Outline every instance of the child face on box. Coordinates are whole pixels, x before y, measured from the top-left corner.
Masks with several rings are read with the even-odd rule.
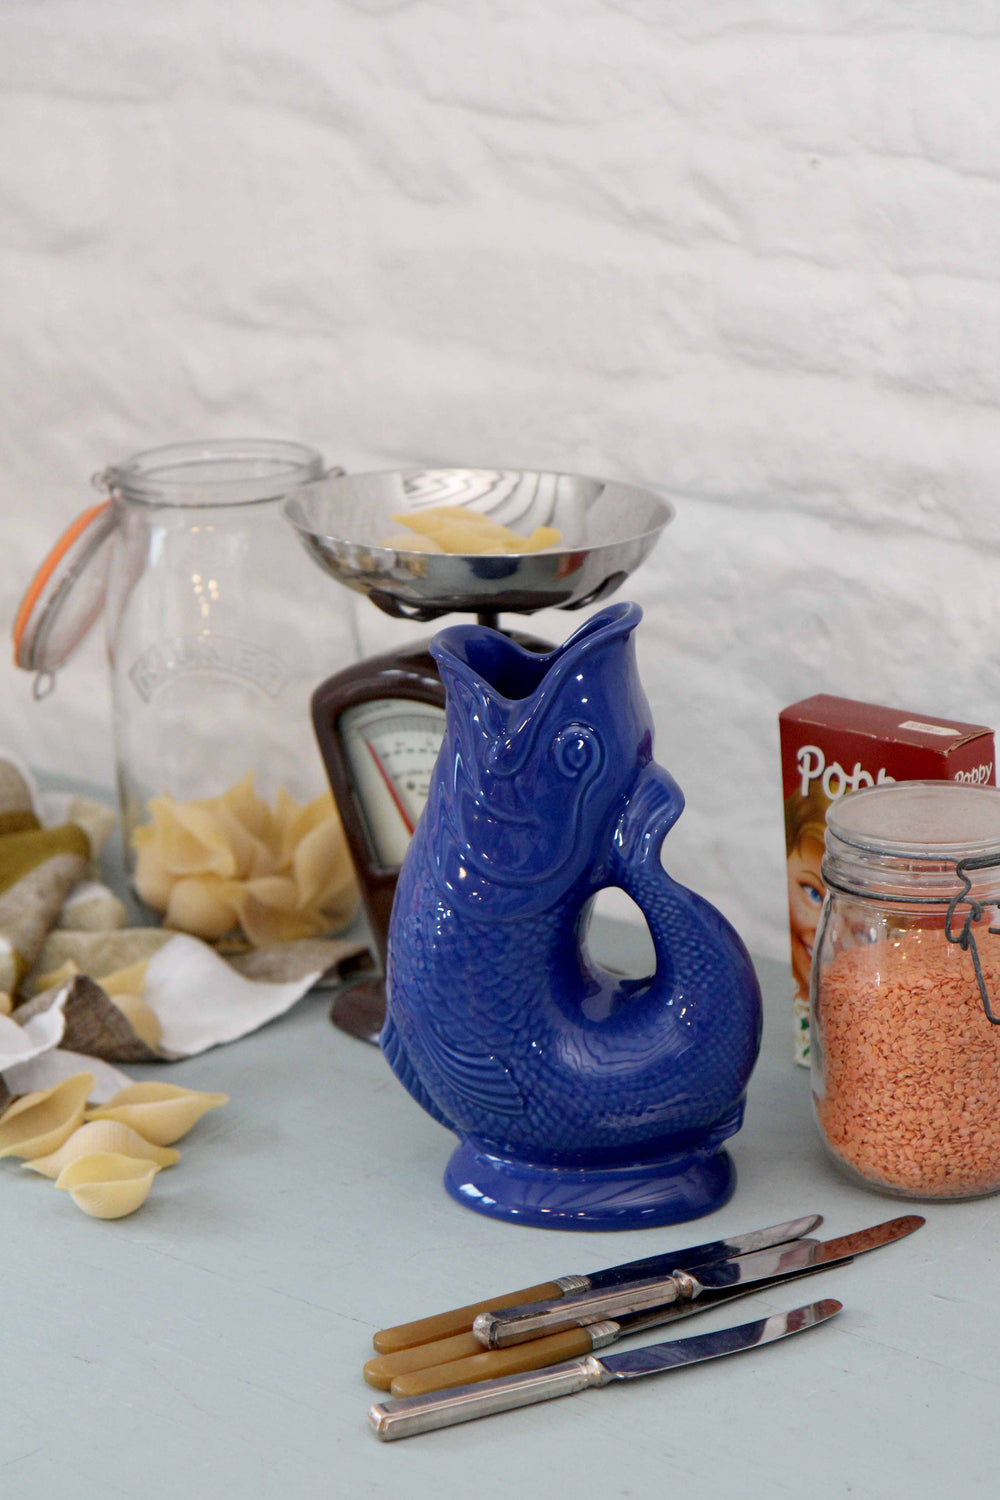
[[[808,997],[810,968],[817,927],[824,894],[824,887],[820,873],[823,845],[820,841],[806,835],[788,857],[787,866],[791,934],[792,966],[797,993],[803,997]]]

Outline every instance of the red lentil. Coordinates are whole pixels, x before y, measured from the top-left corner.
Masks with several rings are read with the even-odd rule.
[[[819,975],[813,1045],[820,1053],[814,1073],[815,1110],[823,1135],[833,1155],[868,1181],[892,1192],[921,1197],[956,1198],[977,1196],[1000,1189],[1000,1027],[988,1023],[969,953],[946,941],[940,928],[917,927],[906,933],[838,951]],[[987,991],[1000,1007],[1000,937],[989,937],[983,926],[978,944]]]

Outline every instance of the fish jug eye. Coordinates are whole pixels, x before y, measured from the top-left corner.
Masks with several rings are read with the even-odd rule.
[[[552,754],[559,772],[568,778],[577,778],[600,760],[600,744],[593,730],[585,726],[574,724],[565,727],[557,734],[552,743]]]

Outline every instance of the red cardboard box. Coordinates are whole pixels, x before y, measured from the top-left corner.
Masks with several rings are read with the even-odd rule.
[[[834,800],[855,790],[888,781],[925,779],[959,780],[985,785],[996,785],[994,732],[986,727],[820,694],[787,707],[779,715],[794,999],[795,1059],[799,1064],[809,1065],[808,982],[812,951],[824,890],[820,870],[827,809]]]

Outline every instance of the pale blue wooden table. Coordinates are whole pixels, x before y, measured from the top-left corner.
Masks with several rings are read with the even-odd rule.
[[[830,1326],[771,1349],[630,1386],[601,1391],[392,1445],[381,1445],[365,1426],[371,1393],[359,1376],[374,1329],[490,1293],[819,1210],[832,1236],[893,1216],[906,1206],[843,1183],[825,1161],[811,1122],[807,1076],[791,1064],[785,969],[763,963],[768,1025],[743,1131],[732,1146],[740,1181],[732,1203],[706,1220],[669,1230],[589,1235],[506,1227],[455,1206],[439,1184],[452,1141],[396,1084],[378,1052],[329,1026],[329,994],[309,997],[284,1019],[236,1044],[159,1072],[189,1086],[228,1091],[233,1102],[202,1120],[139,1214],[114,1224],[89,1220],[46,1181],[0,1162],[0,1225],[3,1343],[0,1379],[0,1495],[5,1500],[252,1500],[318,1497],[670,1496],[707,1500],[727,1496],[932,1500],[952,1492],[995,1499],[999,1484],[995,1411],[1000,1391],[1000,1199],[926,1209],[928,1225],[911,1239],[804,1284],[710,1313],[686,1326],[702,1332],[820,1296],[839,1296],[847,1308]],[[624,955],[635,940],[628,928],[608,926],[606,951]]]

